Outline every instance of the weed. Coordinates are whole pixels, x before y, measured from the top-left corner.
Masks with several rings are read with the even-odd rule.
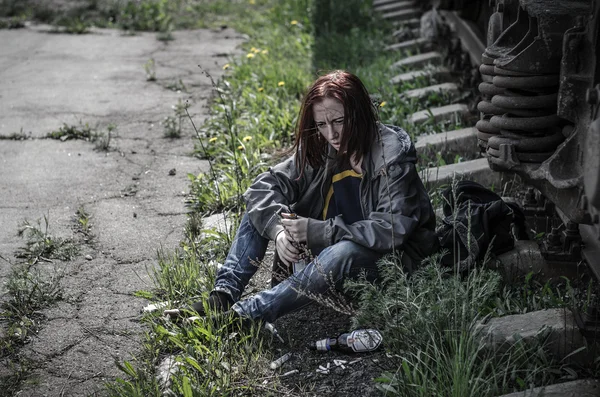
[[[35,224],[31,224],[27,219],[19,227],[18,235],[26,239],[25,246],[16,250],[15,257],[25,259],[31,266],[41,260],[49,262],[53,259],[66,260],[71,260],[78,254],[79,249],[75,242],[70,239],[65,239],[49,235],[49,221],[48,216],[44,216],[44,227],[39,218]]]
[[[54,22],[55,30],[57,32],[72,34],[83,34],[88,33],[91,26],[92,25],[81,16],[62,16]]]
[[[108,124],[106,133],[100,133],[95,136],[95,149],[101,151],[110,151],[111,147],[110,148],[112,138],[117,134],[115,132],[117,127],[113,124]]]
[[[15,132],[11,134],[7,135],[0,135],[0,140],[26,140],[30,138],[30,135],[28,135],[23,131],[22,127],[19,132]]]
[[[65,123],[57,130],[50,132],[45,136],[50,139],[54,139],[64,141],[68,140],[79,139],[87,141],[95,141],[97,138],[97,133],[94,128],[90,127],[88,123],[83,124],[80,120],[79,125],[69,125]]]
[[[177,92],[187,92],[187,88],[186,86],[181,79],[176,80],[178,81],[174,81],[164,86],[168,89]]]
[[[155,61],[152,57],[144,64],[144,68],[146,75],[146,80],[149,81],[156,81],[156,66]]]
[[[84,236],[85,241],[89,241],[93,238],[91,220],[92,216],[87,212],[82,204],[77,210],[76,215],[77,222],[81,232]]]
[[[164,130],[164,137],[173,139],[180,138],[182,133],[182,121],[186,115],[186,111],[189,106],[188,102],[184,102],[180,99],[177,104],[172,107],[174,112],[174,116],[166,116],[162,123]]]

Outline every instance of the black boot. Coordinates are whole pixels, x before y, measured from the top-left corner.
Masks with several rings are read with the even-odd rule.
[[[212,291],[209,295],[209,297],[206,304],[210,312],[215,313],[225,312],[229,310],[233,304],[231,297],[227,293],[219,291]],[[199,314],[199,316],[206,316],[205,307],[203,301],[198,301],[191,305],[191,309]]]

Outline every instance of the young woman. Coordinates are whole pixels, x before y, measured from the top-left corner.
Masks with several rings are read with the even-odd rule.
[[[314,298],[327,293],[331,287],[341,288],[345,279],[366,272],[368,278],[377,277],[377,260],[385,254],[395,252],[402,255],[402,262],[408,271],[419,265],[421,260],[437,250],[438,242],[434,232],[435,216],[427,193],[415,169],[416,153],[406,132],[399,128],[378,123],[376,110],[362,82],[353,74],[343,71],[334,71],[319,78],[312,84],[303,100],[298,120],[294,155],[259,175],[244,195],[247,209],[224,265],[219,269],[214,288],[209,297],[208,306],[218,311],[232,310],[243,319],[273,321],[312,302]],[[303,258],[303,246],[312,252],[312,260],[272,288],[240,301],[243,290],[257,269],[256,263],[262,260],[270,240],[274,240],[279,259],[289,267]],[[203,306],[200,301],[192,307],[203,315]],[[295,219],[287,219],[286,213],[296,213]]]

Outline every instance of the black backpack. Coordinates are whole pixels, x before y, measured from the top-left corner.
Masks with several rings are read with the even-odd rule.
[[[442,258],[442,265],[453,267],[458,262],[458,271],[465,272],[484,259],[488,251],[496,255],[506,252],[514,247],[513,223],[520,232],[525,230],[523,211],[516,204],[504,202],[499,195],[473,181],[463,180],[444,190],[442,194],[445,201],[443,208],[444,218],[440,227],[436,230],[440,243],[441,249],[447,252]]]

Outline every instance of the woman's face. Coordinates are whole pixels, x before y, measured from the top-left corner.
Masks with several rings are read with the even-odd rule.
[[[344,120],[344,108],[342,103],[336,99],[327,97],[313,104],[313,115],[317,130],[335,149],[339,151],[340,146],[342,139]]]

